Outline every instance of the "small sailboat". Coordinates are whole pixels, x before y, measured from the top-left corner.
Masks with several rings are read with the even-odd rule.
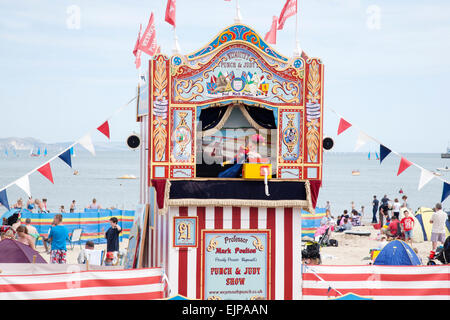
[[[376,160],[380,160],[379,156],[377,152],[375,152],[376,158]]]
[[[368,154],[368,160],[370,160],[370,151]]]
[[[5,154],[7,158],[8,156],[8,151],[5,147]]]
[[[70,153],[72,157],[75,157],[76,156],[74,150],[74,149],[72,146],[70,149]]]
[[[47,153],[47,148],[45,148],[44,152],[44,156],[47,156],[48,152]]]

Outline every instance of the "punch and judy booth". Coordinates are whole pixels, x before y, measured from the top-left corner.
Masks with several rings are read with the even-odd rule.
[[[163,267],[167,276],[172,296],[177,294],[194,299],[299,299],[301,294],[301,209],[313,212],[322,176],[323,84],[323,66],[320,60],[306,55],[288,58],[271,48],[256,32],[246,25],[236,24],[222,30],[210,43],[192,54],[156,55],[149,62],[148,100],[146,162],[147,191],[151,210],[148,257],[150,267]]]

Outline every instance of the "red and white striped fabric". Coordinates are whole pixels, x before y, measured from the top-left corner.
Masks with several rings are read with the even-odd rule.
[[[450,297],[450,270],[448,266],[327,266],[322,265],[318,266],[309,266],[303,270],[303,299],[307,300],[335,298],[341,294],[352,293],[362,296],[380,300],[423,300],[427,299],[438,300],[448,300]]]
[[[159,215],[156,219],[156,227],[153,233],[153,253],[152,260],[155,266],[165,267],[170,284],[171,296],[178,294],[194,299],[201,299],[201,248],[200,244],[195,248],[190,248],[186,250],[180,250],[172,246],[173,230],[173,216],[198,216],[198,231],[200,235],[202,230],[225,229],[241,230],[246,229],[270,229],[271,239],[270,278],[271,279],[270,294],[271,299],[284,300],[301,299],[301,231],[301,211],[297,208],[223,207],[192,207],[170,207],[167,215]]]
[[[80,300],[144,300],[164,298],[163,293],[164,288],[162,281],[163,270],[159,268],[121,270],[79,271],[78,265],[68,265],[68,270],[64,273],[21,275],[5,275],[0,277],[0,300],[6,300],[55,299]]]

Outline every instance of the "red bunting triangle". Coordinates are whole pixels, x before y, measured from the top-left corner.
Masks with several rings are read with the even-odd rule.
[[[337,135],[341,134],[343,132],[348,129],[348,128],[352,126],[351,124],[342,118],[341,117],[339,124]]]
[[[410,166],[412,165],[412,163],[406,159],[402,157],[401,160],[397,175],[397,176],[399,175]]]
[[[43,175],[49,180],[53,183],[54,183],[51,169],[50,164],[51,163],[48,163],[38,169],[36,170],[39,172]]]
[[[97,128],[100,132],[104,134],[108,139],[110,138],[109,125],[108,121],[105,121],[102,125]]]

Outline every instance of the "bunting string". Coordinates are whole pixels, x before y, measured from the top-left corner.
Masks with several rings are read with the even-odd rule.
[[[384,144],[375,138],[369,135],[356,126],[352,123],[348,122],[344,117],[334,110],[329,107],[327,108],[340,118],[339,123],[337,134],[338,135],[342,134],[343,132],[351,127],[353,127],[359,131],[359,133],[355,148],[355,152],[359,148],[366,143],[371,140],[375,142],[380,145],[380,164],[391,152],[401,158],[397,174],[397,176],[404,172],[408,168],[412,165],[416,167],[421,170],[421,174],[418,186],[418,190],[421,190],[423,186],[429,182],[434,178],[442,181],[444,185],[443,186],[443,191],[441,201],[442,203],[450,194],[450,183],[446,180],[441,177],[436,175],[431,171],[422,167],[416,163],[410,161],[403,156],[398,152],[389,148]]]
[[[50,164],[54,159],[59,158],[72,168],[72,164],[70,151],[75,145],[80,144],[94,155],[95,155],[95,150],[92,141],[91,136],[95,131],[99,131],[110,140],[109,121],[137,99],[138,95],[136,95],[123,105],[117,109],[100,125],[85,134],[69,146],[43,163],[31,170],[18,179],[8,184],[0,189],[0,203],[4,205],[8,210],[10,209],[6,192],[9,187],[16,185],[22,189],[29,196],[31,196],[30,186],[28,177],[35,172],[38,171],[51,182],[54,183],[53,177]],[[148,90],[148,86],[146,86],[141,89],[141,94]]]

